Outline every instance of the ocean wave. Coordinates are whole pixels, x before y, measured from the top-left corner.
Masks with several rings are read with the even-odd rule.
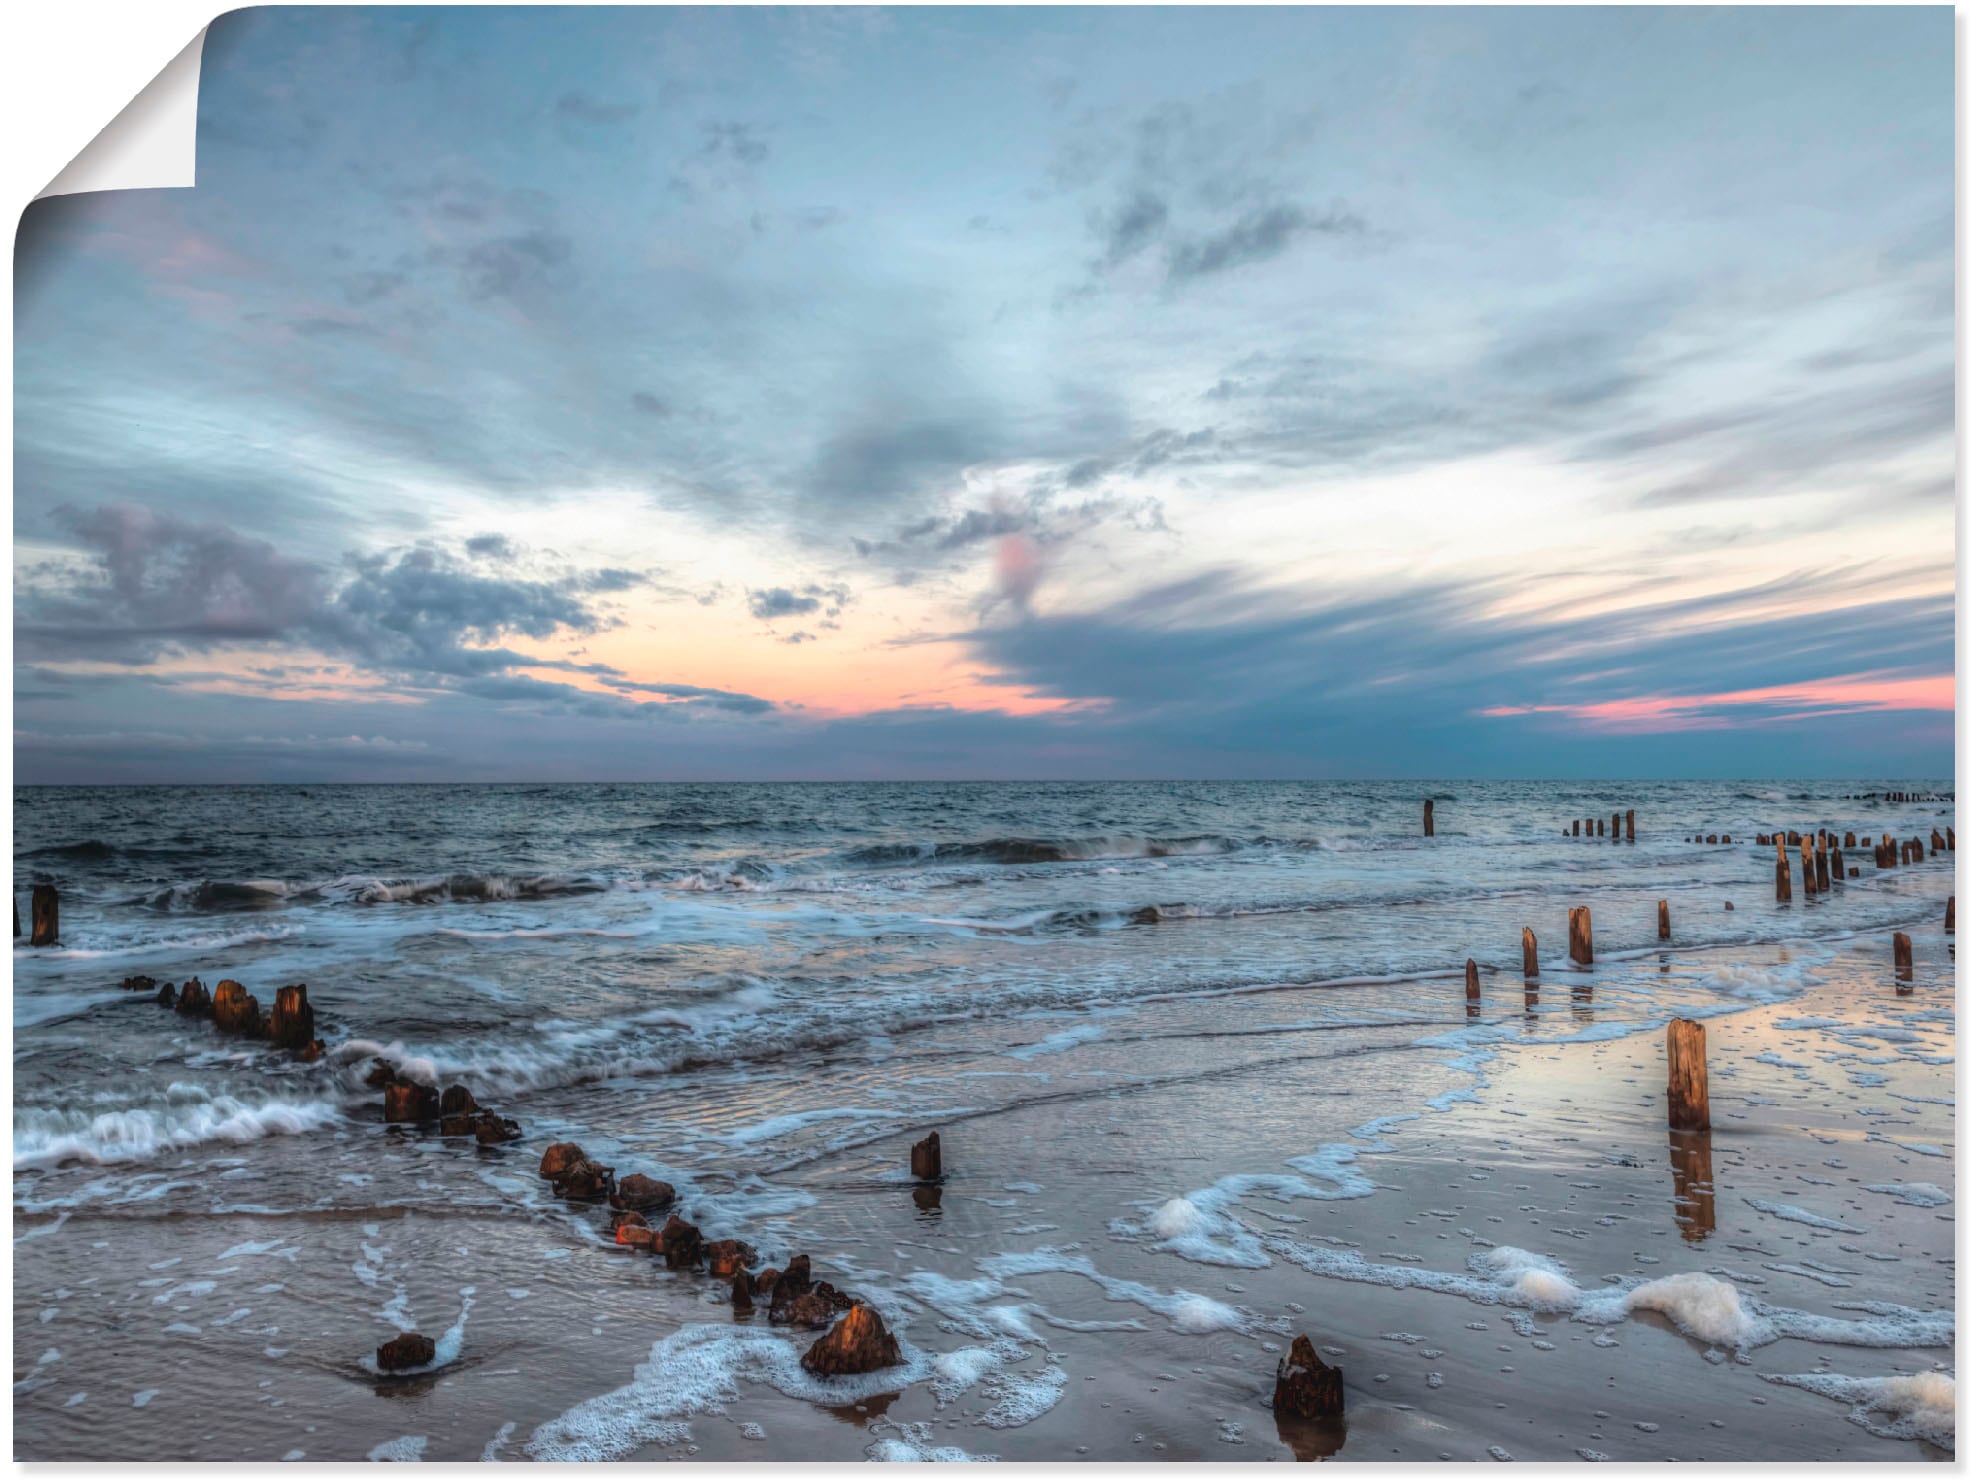
[[[137,1161],[211,1142],[244,1142],[271,1136],[303,1134],[340,1120],[342,1110],[330,1101],[312,1099],[246,1098],[173,1083],[160,1103],[103,1110],[16,1106],[13,1155],[16,1168],[56,1166],[66,1162],[111,1163]]]
[[[271,879],[181,881],[144,895],[139,902],[159,912],[214,913],[270,910],[295,902],[329,902],[367,905],[398,904],[479,903],[536,900],[604,892],[618,886],[618,881],[587,873],[515,875],[461,871],[442,875],[394,878],[350,875],[328,880],[299,882]]]
[[[845,860],[861,867],[894,867],[928,863],[975,862],[1018,865],[1198,856],[1232,853],[1252,844],[1217,833],[1174,837],[1102,835],[1059,839],[1006,837],[967,842],[943,843],[922,842],[871,844],[846,851]]]

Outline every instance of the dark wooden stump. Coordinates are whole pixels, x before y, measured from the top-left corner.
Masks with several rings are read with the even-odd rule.
[[[1945,933],[1952,934],[1955,930],[1955,896],[1950,894],[1946,905],[1945,918]]]
[[[1893,944],[1895,975],[1900,982],[1909,982],[1913,981],[1912,944],[1909,935],[1902,933],[1894,933]]]
[[[1671,1129],[1681,1131],[1702,1131],[1710,1129],[1710,1117],[1706,1062],[1705,1029],[1700,1022],[1677,1017],[1669,1023],[1667,1032],[1668,1124]]]
[[[1434,805],[1432,799],[1426,799],[1423,808],[1423,826],[1424,836],[1429,837],[1434,836]]]
[[[1305,1419],[1333,1418],[1342,1415],[1344,1408],[1343,1374],[1341,1369],[1324,1363],[1306,1334],[1300,1334],[1294,1339],[1289,1353],[1279,1361],[1272,1405],[1275,1412]]]
[[[1593,963],[1593,947],[1591,913],[1589,907],[1571,907],[1569,914],[1569,950],[1572,961],[1580,965],[1589,965]]]
[[[941,1143],[937,1132],[933,1132],[911,1148],[911,1172],[914,1179],[923,1182],[931,1182],[939,1180],[942,1174]]]
[[[1522,957],[1524,978],[1534,979],[1539,974],[1537,939],[1531,928],[1524,927],[1522,933]]]
[[[215,1026],[222,1031],[249,1036],[257,1035],[261,1028],[258,999],[247,993],[242,983],[231,979],[219,982],[213,990],[212,1011]]]
[[[59,895],[55,886],[44,884],[33,885],[31,896],[31,922],[30,945],[36,947],[56,945],[59,940]]]
[[[1628,808],[1624,815],[1625,823],[1626,841],[1630,843],[1635,842],[1635,810]]]
[[[1466,997],[1469,1002],[1476,1002],[1480,1000],[1481,992],[1478,968],[1474,960],[1470,957],[1465,964],[1465,985]]]
[[[315,1024],[305,985],[297,984],[279,988],[267,1018],[268,1037],[273,1047],[298,1052],[306,1050],[315,1040]]]
[[[1658,905],[1658,939],[1663,940],[1669,940],[1671,936],[1671,931],[1668,900],[1659,900]]]
[[[900,1364],[902,1357],[896,1338],[888,1333],[880,1316],[868,1306],[857,1304],[852,1306],[837,1324],[807,1350],[800,1360],[803,1369],[818,1376],[851,1375],[864,1373]]]

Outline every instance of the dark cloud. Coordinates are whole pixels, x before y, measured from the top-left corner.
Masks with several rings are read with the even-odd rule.
[[[517,671],[543,669],[598,676],[619,694],[652,693],[691,706],[759,714],[773,704],[728,690],[629,681],[617,668],[515,650],[507,644],[521,638],[541,642],[603,632],[618,622],[596,599],[649,585],[648,574],[622,568],[565,569],[545,564],[499,534],[474,535],[459,554],[432,544],[347,556],[338,568],[296,559],[217,524],[194,524],[127,504],[57,512],[79,555],[26,570],[16,592],[16,651],[27,662],[83,658],[144,668],[170,657],[219,649],[275,645],[326,652],[397,685],[493,700],[553,701],[596,713],[630,713],[646,706]],[[846,598],[840,588],[811,587],[816,605]]]
[[[1280,255],[1298,239],[1307,236],[1358,236],[1366,230],[1363,219],[1338,207],[1318,214],[1291,203],[1279,203],[1249,212],[1230,225],[1198,237],[1172,243],[1167,258],[1168,280],[1177,283],[1268,260]]]
[[[1134,257],[1156,241],[1165,228],[1170,214],[1166,202],[1148,189],[1138,189],[1098,224],[1102,247],[1099,265],[1104,269],[1112,269]]]
[[[639,105],[631,102],[613,102],[602,100],[581,92],[571,91],[562,95],[554,106],[558,119],[587,124],[609,126],[620,125],[635,117],[639,111]]]
[[[784,617],[806,615],[820,611],[830,616],[837,615],[850,594],[846,587],[811,584],[797,591],[782,587],[750,591],[748,595],[748,609],[753,616],[764,621],[773,621]]]

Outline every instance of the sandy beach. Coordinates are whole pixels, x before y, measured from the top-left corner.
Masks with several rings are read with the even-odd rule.
[[[1942,1459],[1952,1457],[1954,1005],[1949,854],[1897,873],[1917,962],[1911,992],[1894,990],[1889,930],[1809,930],[1761,944],[1638,945],[1580,970],[1546,952],[1535,984],[1491,967],[1471,1016],[1453,974],[1153,994],[856,1037],[776,1054],[774,1074],[742,1061],[555,1084],[502,1097],[525,1139],[487,1149],[380,1122],[359,1046],[283,1074],[340,1076],[350,1107],[323,1125],[92,1164],[70,1160],[16,1173],[16,1451],[18,1458],[831,1459]],[[571,1136],[618,1171],[665,1174],[705,1236],[742,1236],[778,1266],[793,1252],[879,1310],[903,1344],[901,1365],[859,1378],[813,1378],[796,1362],[815,1334],[733,1314],[725,1285],[613,1244],[603,1210],[560,1202],[535,1172],[545,1144]],[[1662,1024],[1677,1013],[1706,1023],[1714,1115],[1709,1137],[1668,1136]],[[1269,1407],[1278,1358],[1301,1332],[1344,1371],[1347,1418],[1331,1427],[1278,1420]],[[400,1327],[439,1339],[435,1371],[380,1379],[365,1360]],[[909,1144],[932,1128],[943,1137],[945,1177],[934,1196],[905,1171]],[[125,1036],[155,1030],[155,1006],[130,999],[93,1008]],[[1739,888],[1738,917],[1776,912],[1756,888]]]

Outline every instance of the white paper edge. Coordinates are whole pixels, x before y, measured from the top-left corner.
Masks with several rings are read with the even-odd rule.
[[[192,187],[196,181],[196,133],[201,62],[206,32],[203,28],[35,198],[92,191]]]

